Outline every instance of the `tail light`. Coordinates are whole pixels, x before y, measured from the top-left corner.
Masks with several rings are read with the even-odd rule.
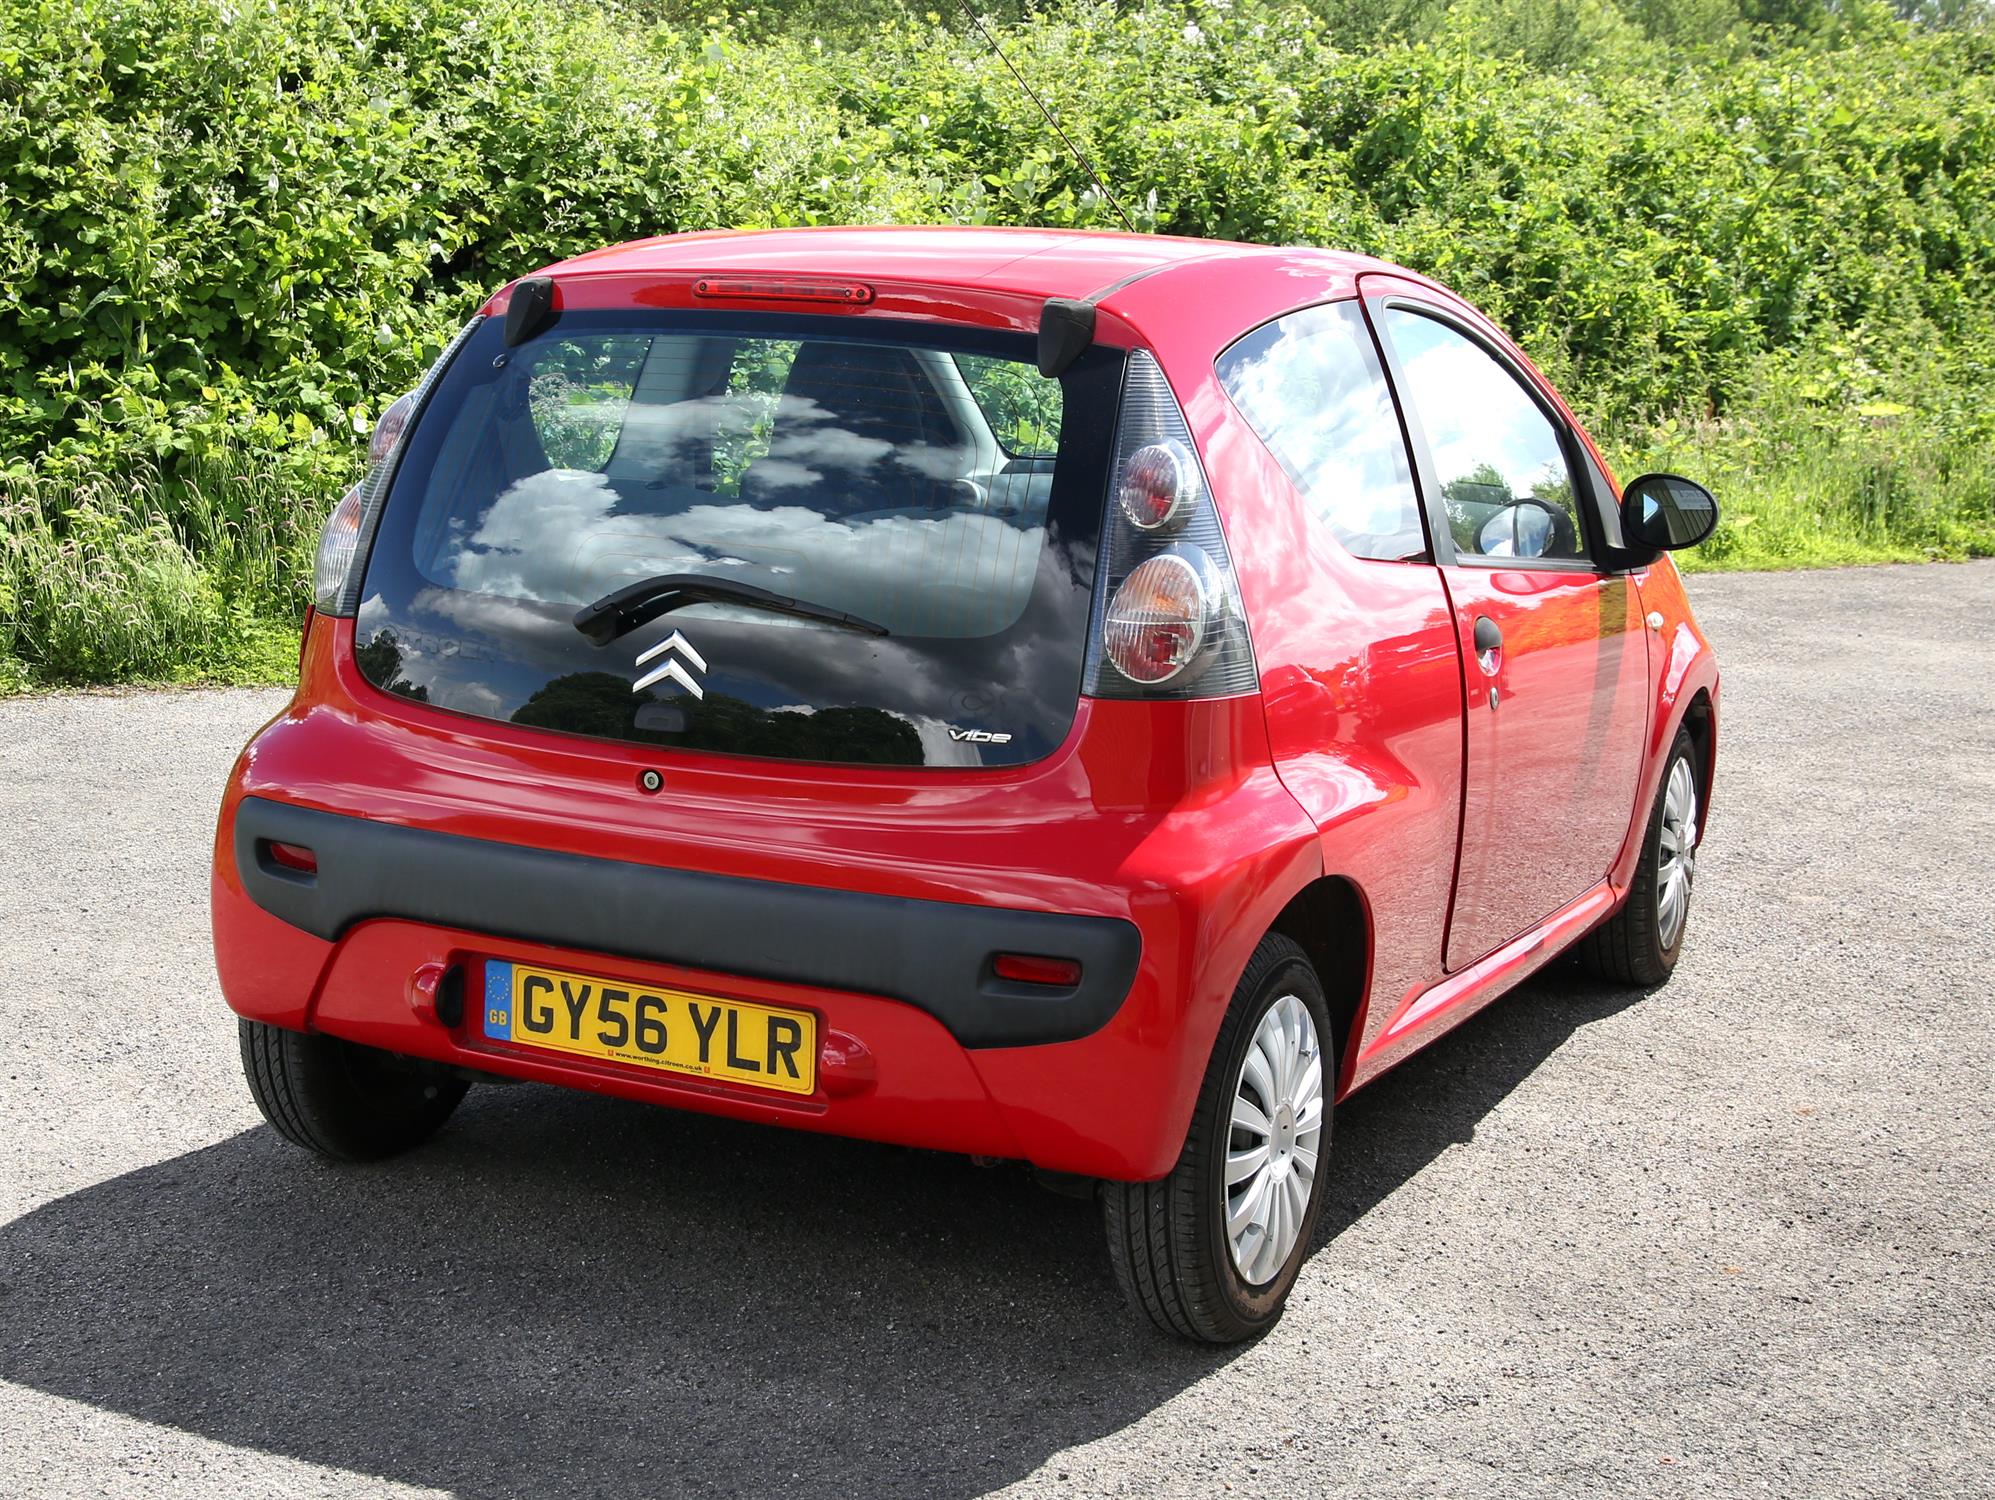
[[[1111,597],[1103,628],[1103,645],[1110,662],[1130,681],[1147,686],[1167,682],[1197,661],[1214,613],[1213,591],[1208,580],[1209,567],[1201,567],[1198,553],[1168,552],[1139,562]]]
[[[415,389],[392,402],[379,418],[368,443],[368,472],[342,498],[335,507],[322,534],[315,562],[314,603],[319,612],[350,616],[357,607],[365,553],[371,542],[381,505],[401,453],[405,435],[416,418],[431,388],[464,342],[483,320],[474,316],[442,352]]]
[[[381,464],[393,450],[405,430],[414,407],[415,393],[409,392],[391,403],[379,419],[370,438],[368,456],[369,466]]]
[[[1116,503],[1107,509],[1098,567],[1085,691],[1095,697],[1218,697],[1256,691],[1258,678],[1223,530],[1181,410],[1154,358],[1140,349],[1130,356],[1118,424],[1113,489]]]
[[[337,613],[358,552],[368,492],[399,445],[415,406],[416,391],[397,398],[381,415],[371,435],[367,453],[369,468],[363,478],[346,492],[330,516],[321,537],[315,561],[314,604],[319,611]]]
[[[334,610],[352,566],[358,543],[365,480],[352,486],[335,507],[323,529],[316,554],[314,576],[314,606],[323,613]]]
[[[1125,518],[1141,531],[1167,530],[1183,519],[1187,506],[1196,498],[1199,488],[1196,465],[1185,448],[1174,442],[1150,444],[1134,453],[1118,477],[1118,502]]]

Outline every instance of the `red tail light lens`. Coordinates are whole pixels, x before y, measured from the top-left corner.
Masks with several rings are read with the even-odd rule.
[[[1137,348],[1128,357],[1115,440],[1116,459],[1098,555],[1090,648],[1084,690],[1094,698],[1183,700],[1254,692],[1259,683],[1238,586],[1213,494],[1181,409],[1158,363],[1148,351]]]
[[[322,611],[335,612],[356,556],[369,478],[353,485],[334,509],[323,530],[315,560],[314,581],[314,606]],[[378,470],[400,441],[415,407],[415,394],[405,394],[387,407],[374,428],[368,448],[370,471]]]
[[[1131,524],[1145,531],[1163,530],[1181,523],[1199,492],[1197,472],[1189,453],[1179,444],[1169,441],[1147,445],[1133,454],[1125,465],[1118,489],[1119,504]]]
[[[1019,954],[998,954],[993,961],[993,971],[998,978],[1010,981],[1049,986],[1070,988],[1080,982],[1082,967],[1078,960]]]
[[[1117,588],[1108,606],[1104,629],[1104,648],[1115,667],[1134,683],[1152,685],[1169,681],[1196,659],[1205,642],[1213,608],[1212,594],[1198,568],[1184,554],[1166,553],[1141,562]]]
[[[415,390],[391,402],[378,419],[368,445],[368,472],[335,509],[321,540],[315,568],[314,608],[332,616],[349,617],[356,611],[364,561],[359,555],[360,543],[373,532],[371,519],[386,491],[404,439],[429,391],[484,320],[482,313],[468,321],[432,363]]]
[[[318,867],[315,851],[307,847],[270,840],[265,846],[272,862],[284,868],[307,874],[316,874]]]

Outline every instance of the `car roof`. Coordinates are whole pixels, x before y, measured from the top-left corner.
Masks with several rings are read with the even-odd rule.
[[[1289,262],[1314,276],[1352,283],[1362,271],[1399,269],[1363,255],[1305,247],[1269,247],[1222,241],[1114,232],[1017,228],[927,226],[923,227],[831,227],[746,231],[705,231],[661,236],[589,252],[546,268],[547,275],[725,271],[789,272],[897,278],[937,286],[973,287],[1036,297],[1086,298],[1140,278],[1160,277],[1197,263],[1203,270],[1228,261]]]

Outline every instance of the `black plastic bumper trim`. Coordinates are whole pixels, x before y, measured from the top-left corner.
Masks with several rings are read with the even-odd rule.
[[[597,858],[447,834],[247,797],[238,804],[232,841],[238,870],[249,897],[272,916],[329,941],[368,919],[400,919],[614,956],[888,997],[933,1015],[965,1047],[1036,1045],[1081,1039],[1105,1025],[1126,998],[1140,962],[1141,938],[1134,924],[1119,918],[1057,914],[776,883]],[[993,977],[990,960],[1000,951],[1073,958],[1083,966],[1079,985],[1043,994]],[[279,866],[267,853],[271,841],[307,847],[317,856],[315,876]]]

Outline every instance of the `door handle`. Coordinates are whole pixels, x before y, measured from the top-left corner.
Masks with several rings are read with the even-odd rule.
[[[1500,666],[1503,633],[1493,620],[1486,616],[1478,616],[1473,629],[1473,640],[1480,668],[1486,678],[1492,679],[1489,689],[1489,706],[1493,711],[1499,704],[1499,691],[1494,681]]]

